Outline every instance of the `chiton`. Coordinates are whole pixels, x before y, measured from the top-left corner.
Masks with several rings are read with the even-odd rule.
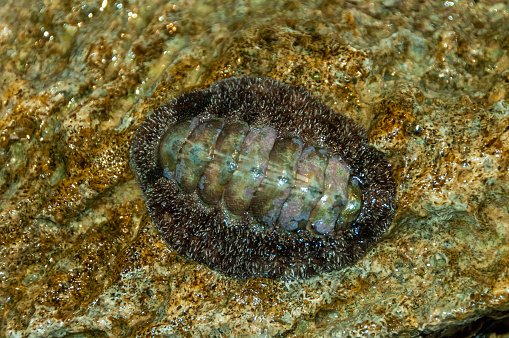
[[[230,276],[239,278],[262,277],[281,279],[307,278],[323,272],[337,270],[358,260],[378,241],[391,223],[395,209],[395,186],[390,165],[379,151],[368,145],[366,131],[349,119],[326,106],[304,89],[267,78],[242,77],[218,81],[208,88],[183,94],[149,115],[136,132],[131,146],[131,162],[151,217],[162,236],[171,248],[181,255]]]

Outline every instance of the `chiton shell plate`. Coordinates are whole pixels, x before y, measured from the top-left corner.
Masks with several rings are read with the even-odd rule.
[[[171,248],[181,255],[230,276],[239,278],[262,277],[281,279],[307,278],[323,272],[341,269],[361,258],[389,227],[395,211],[395,186],[390,165],[380,152],[367,144],[366,130],[349,119],[326,106],[304,89],[266,78],[243,77],[222,80],[205,89],[184,94],[153,112],[139,127],[133,139],[131,150],[131,162],[151,217],[162,236]]]

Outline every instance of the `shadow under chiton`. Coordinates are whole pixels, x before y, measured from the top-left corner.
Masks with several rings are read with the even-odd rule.
[[[304,89],[265,78],[244,77],[222,80],[205,89],[184,94],[156,110],[139,127],[132,142],[131,161],[151,217],[163,238],[179,254],[232,277],[245,278],[258,276],[281,279],[306,278],[327,271],[336,270],[351,264],[363,256],[388,228],[394,215],[395,186],[390,165],[383,159],[382,154],[367,144],[366,131],[346,117],[326,106]]]

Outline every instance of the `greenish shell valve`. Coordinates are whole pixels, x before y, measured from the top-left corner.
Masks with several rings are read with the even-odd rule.
[[[356,180],[351,177],[348,167],[340,158],[329,156],[326,150],[316,145],[305,146],[301,139],[293,137],[278,138],[275,129],[268,127],[250,130],[246,122],[236,121],[225,123],[222,119],[215,118],[198,122],[194,119],[188,119],[175,124],[163,138],[160,146],[159,159],[167,177],[176,179],[181,189],[186,193],[197,192],[204,203],[212,206],[222,204],[228,213],[238,216],[250,213],[256,218],[262,228],[272,228],[279,226],[288,231],[306,230],[316,235],[324,235],[353,222],[358,215],[362,204],[362,193]]]

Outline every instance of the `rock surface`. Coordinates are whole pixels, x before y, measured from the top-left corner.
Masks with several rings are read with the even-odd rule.
[[[337,336],[447,334],[482,317],[505,317],[509,312],[509,40],[509,6],[505,2],[337,1],[180,1],[120,2],[7,0],[0,9],[0,337],[67,336],[236,336],[240,335]],[[368,129],[371,141],[394,166],[398,192],[398,210],[389,233],[365,258],[350,268],[304,281],[281,282],[265,279],[233,280],[178,256],[161,240],[148,216],[128,161],[130,141],[137,126],[149,112],[183,92],[208,86],[220,78],[245,75],[266,76],[301,86]]]

